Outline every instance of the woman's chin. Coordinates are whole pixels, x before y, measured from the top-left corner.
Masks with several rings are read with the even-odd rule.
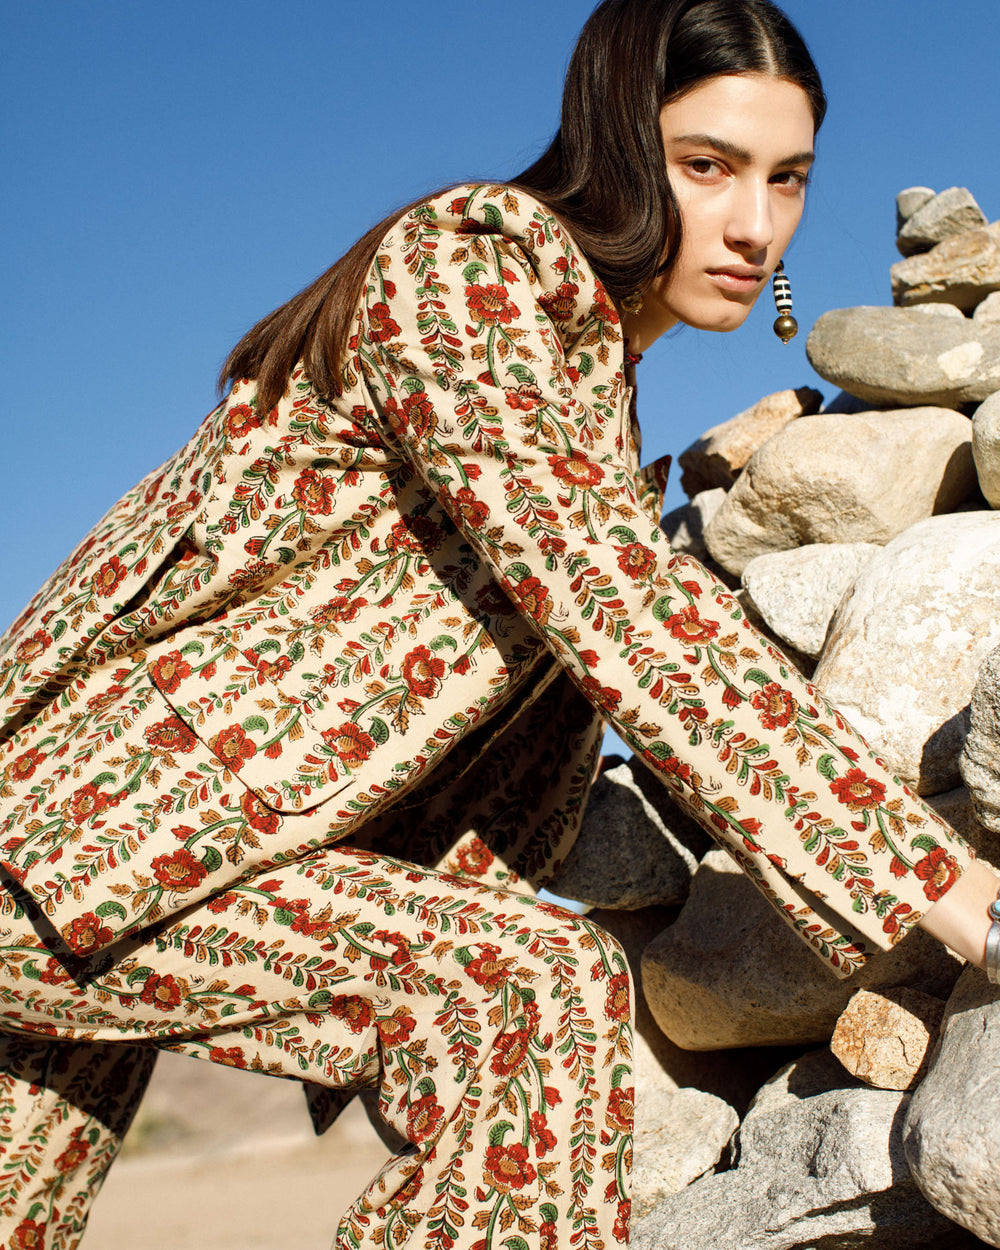
[[[739,329],[745,322],[754,304],[746,305],[732,301],[725,301],[721,307],[716,303],[712,306],[690,310],[690,314],[682,314],[678,319],[684,324],[694,329],[719,333],[727,333]]]

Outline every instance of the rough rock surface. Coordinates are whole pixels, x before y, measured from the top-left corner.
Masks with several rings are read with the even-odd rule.
[[[911,988],[899,988],[878,992],[858,990],[838,1020],[830,1045],[831,1050],[850,1074],[872,1087],[899,1091],[913,1090],[926,1073],[931,1047],[937,1035],[945,1009],[944,1000]]]
[[[813,680],[869,741],[898,776],[924,794],[942,793],[959,785],[959,757],[968,727],[968,705],[981,662],[1000,641],[1000,513],[985,511],[934,517],[914,525],[868,561],[838,609]]]
[[[992,292],[977,307],[973,315],[974,322],[978,324],[1000,324],[1000,292]]]
[[[881,548],[870,543],[820,543],[755,557],[743,570],[742,583],[754,608],[775,635],[794,649],[812,658],[817,658],[823,647],[830,621],[844,593],[850,588],[864,563]]]
[[[914,932],[890,952],[877,956],[846,982],[833,978],[807,947],[778,916],[725,852],[719,849],[705,856],[692,882],[691,893],[676,922],[646,948],[642,962],[642,982],[649,1007],[662,1030],[679,1046],[694,1050],[761,1045],[825,1043],[853,993],[859,988],[914,985],[929,993],[946,996],[961,969],[961,962],[922,930]]]
[[[897,237],[897,248],[904,257],[927,251],[947,239],[986,225],[988,220],[971,193],[966,188],[954,187],[934,195],[908,216]]]
[[[969,715],[969,728],[960,759],[961,773],[972,802],[976,818],[982,827],[994,834],[1000,834],[1000,646],[986,657],[979,670],[970,702]]]
[[[726,1101],[697,1089],[683,1088],[654,1095],[636,1106],[632,1205],[633,1219],[641,1219],[660,1202],[716,1166],[739,1123],[738,1115]]]
[[[967,1235],[952,1226],[925,1202],[908,1172],[902,1149],[900,1117],[909,1095],[860,1087],[843,1074],[830,1078],[834,1088],[813,1093],[816,1071],[806,1073],[806,1092],[796,1093],[795,1064],[789,1073],[780,1075],[776,1097],[768,1097],[768,1086],[746,1115],[739,1133],[739,1165],[733,1170],[705,1177],[667,1199],[637,1224],[631,1245],[638,1250],[784,1250],[820,1247],[826,1250],[870,1247],[874,1250],[954,1249],[972,1244]]]
[[[988,398],[977,408],[972,420],[972,450],[981,491],[992,508],[1000,508],[1000,390]]]
[[[865,542],[884,544],[917,521],[939,511],[953,510],[977,487],[971,448],[971,427],[967,419],[947,408],[921,408],[899,412],[804,417],[792,423],[765,444],[753,457],[705,529],[705,541],[713,558],[731,573],[740,575],[753,557],[812,543]]]
[[[690,554],[703,561],[709,554],[704,541],[704,529],[724,500],[726,492],[720,487],[697,493],[689,502],[666,514],[661,518],[660,527],[666,536],[673,550]]]
[[[1000,387],[1000,326],[945,314],[929,315],[915,308],[861,307],[828,311],[818,319],[807,340],[807,356],[820,376],[877,406],[941,405],[951,407],[980,402]]]
[[[1000,221],[947,239],[925,254],[910,257],[891,266],[891,278],[894,303],[905,307],[917,304],[944,303],[953,305],[969,313],[992,292],[1000,290]]]
[[[905,1154],[913,1174],[925,1197],[950,1219],[967,1228],[990,1246],[1000,1246],[1000,1084],[1000,995],[981,972],[970,968],[963,974],[948,1004],[939,1044],[928,1075],[914,1095],[904,1125]]]
[[[682,470],[681,485],[690,498],[713,488],[729,489],[742,469],[756,450],[791,421],[818,412],[823,398],[821,393],[808,387],[801,387],[795,390],[787,390],[766,396],[751,408],[712,428],[679,455],[679,463]]]
[[[962,786],[941,794],[930,797],[924,800],[975,849],[978,856],[1000,872],[1000,830],[990,830],[979,822],[969,789]]]
[[[593,786],[578,839],[548,888],[554,894],[598,907],[613,907],[625,910],[683,902],[698,860],[690,847],[703,848],[705,836],[701,828],[674,803],[661,785],[654,805],[638,786],[629,761],[603,772]],[[635,769],[644,768],[636,761]]]
[[[921,186],[916,186],[900,191],[896,198],[897,218],[897,233],[913,214],[934,198],[936,194],[932,188]]]

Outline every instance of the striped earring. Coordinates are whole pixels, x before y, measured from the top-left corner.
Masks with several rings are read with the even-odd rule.
[[[774,332],[784,344],[788,344],[798,331],[798,323],[792,315],[793,303],[790,284],[784,272],[784,264],[783,260],[778,263],[773,276],[773,291],[776,308],[779,315],[773,325]]]

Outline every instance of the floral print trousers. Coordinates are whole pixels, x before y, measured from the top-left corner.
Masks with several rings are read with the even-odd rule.
[[[80,1242],[89,1208],[141,1098],[159,1047],[339,1090],[378,1085],[380,1114],[407,1141],[343,1218],[335,1240],[337,1250],[405,1246],[463,1250],[598,1250],[628,1241],[632,1104],[629,970],[618,944],[587,920],[531,899],[364,851],[337,845],[214,897],[87,960],[55,957],[33,904],[13,887],[0,921],[3,1019],[8,1032],[0,1038],[0,1246],[5,1250],[69,1250]]]

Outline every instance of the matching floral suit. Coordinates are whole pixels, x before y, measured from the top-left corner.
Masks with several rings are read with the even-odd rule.
[[[78,1244],[91,1202],[141,1096],[159,1046],[304,1081],[319,1126],[361,1085],[378,1085],[382,1113],[407,1142],[342,1220],[336,1246],[597,1250],[627,1241],[631,1113],[629,971],[618,945],[591,923],[531,898],[574,843],[605,720],[736,859],[804,940],[841,976],[898,940],[959,876],[971,854],[958,837],[893,777],[833,708],[749,625],[733,598],[693,559],[671,553],[656,524],[663,488],[657,468],[641,471],[625,347],[615,307],[566,232],[539,203],[503,185],[458,188],[405,214],[381,244],[357,313],[340,397],[319,396],[300,367],[274,410],[259,410],[252,381],[240,381],[179,453],[120,500],[51,578],[4,638],[0,674],[0,1247],[65,1250]]]

